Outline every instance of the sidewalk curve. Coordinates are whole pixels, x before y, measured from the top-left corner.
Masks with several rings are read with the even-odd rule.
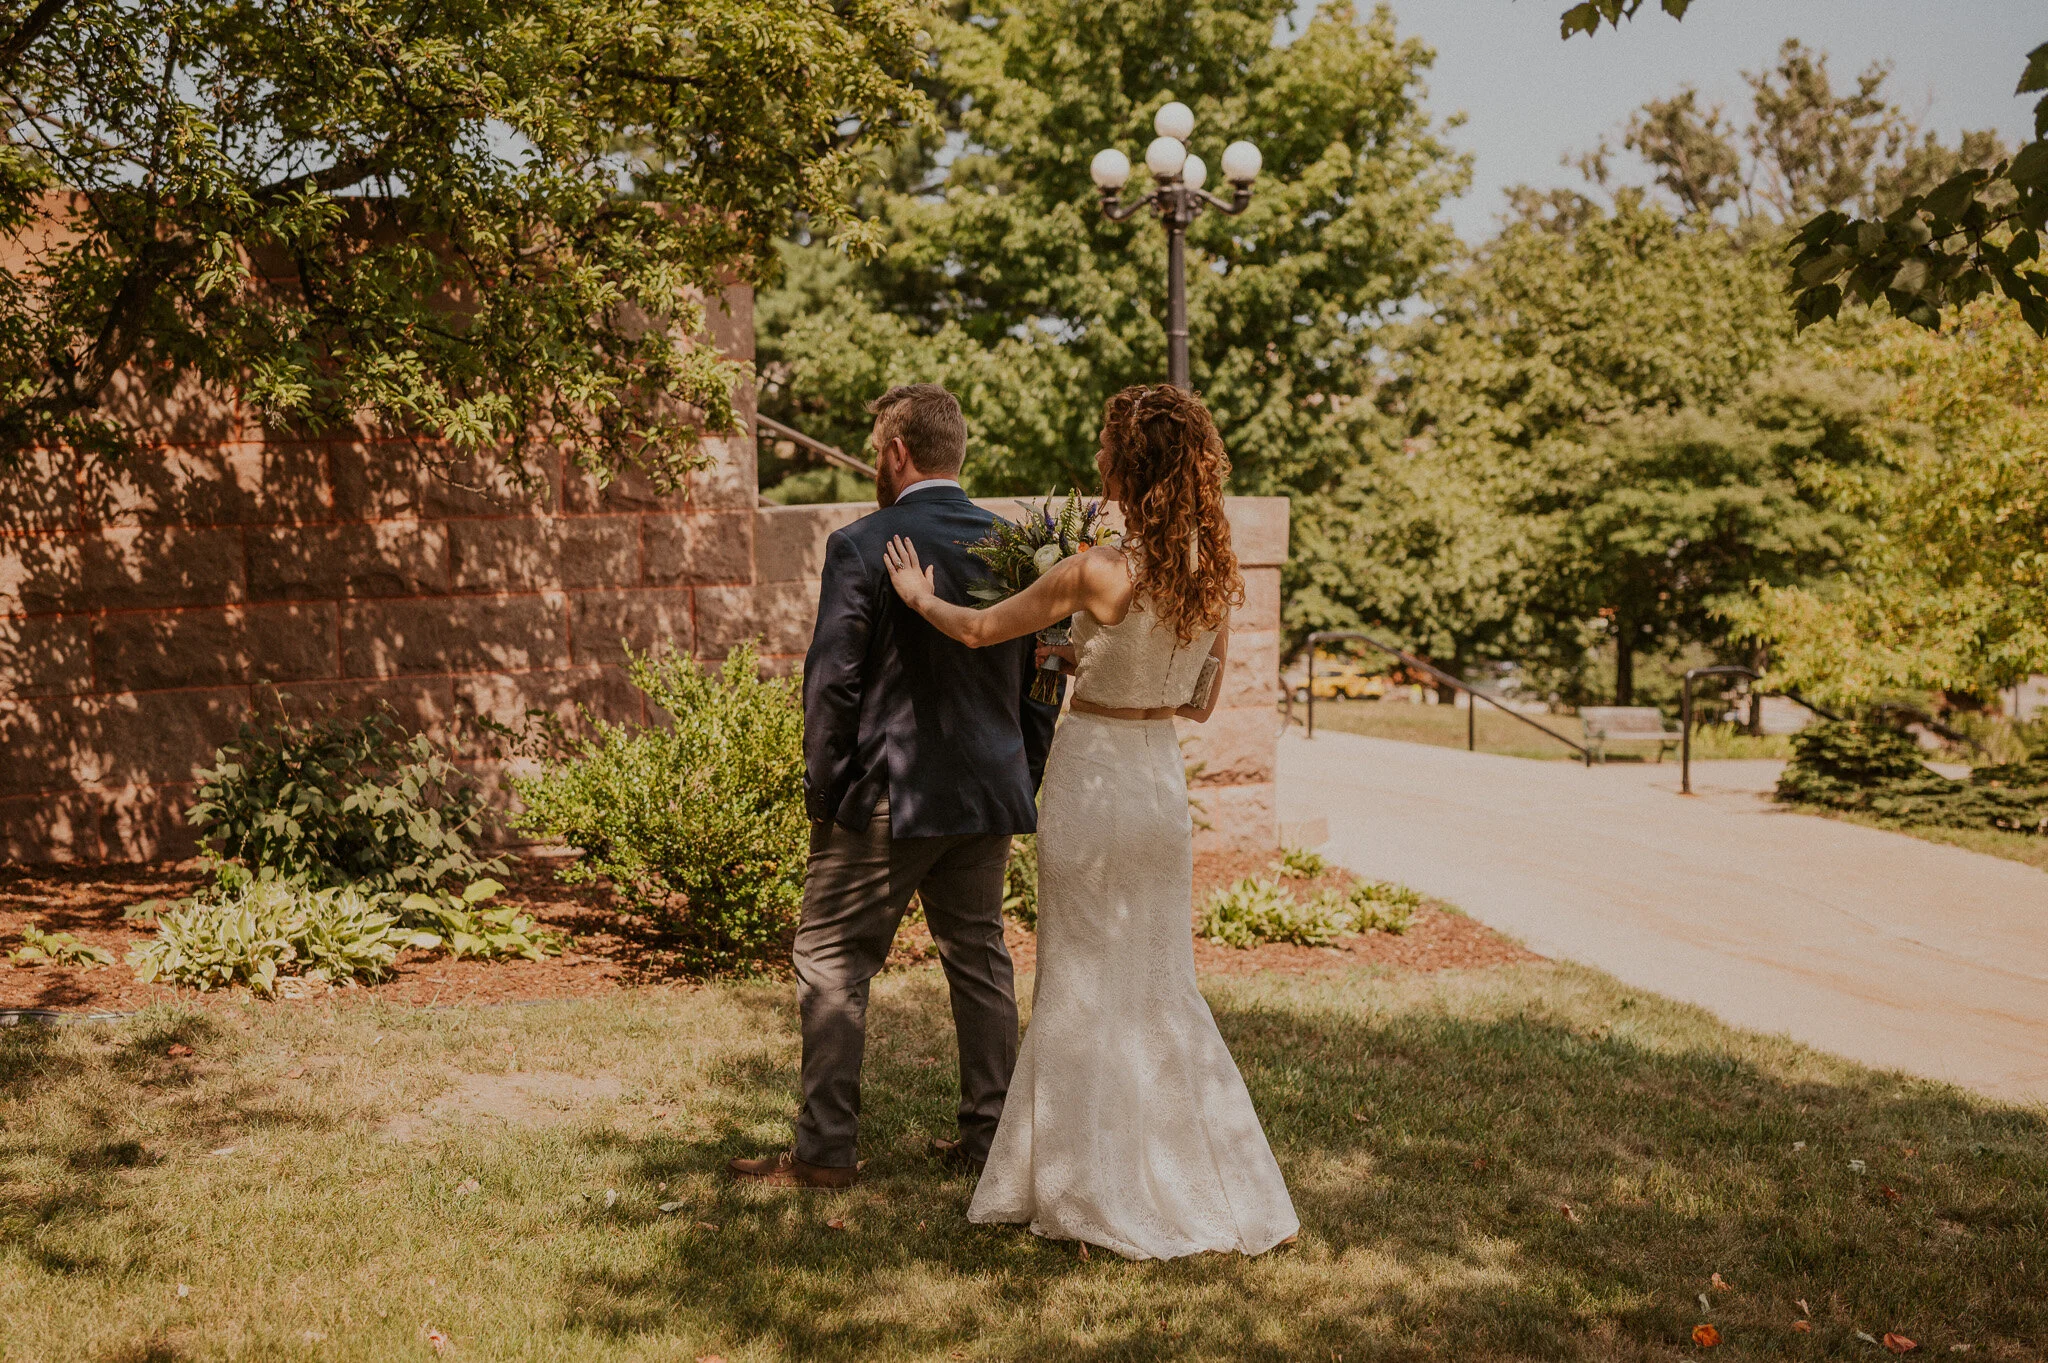
[[[1693,798],[1679,796],[1676,763],[1595,767],[1509,758],[1324,731],[1311,741],[1292,730],[1280,743],[1279,792],[1282,819],[1327,818],[1325,856],[1362,874],[1404,882],[1455,904],[1541,953],[1597,966],[1634,985],[1703,1006],[1733,1024],[1779,1033],[1866,1063],[1957,1083],[2003,1099],[2048,1103],[2048,872],[1894,833],[1791,812],[1767,799],[1781,763],[1753,761],[1695,763]]]

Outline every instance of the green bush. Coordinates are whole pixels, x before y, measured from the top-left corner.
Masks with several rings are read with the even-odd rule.
[[[1025,929],[1035,931],[1038,925],[1038,861],[1035,835],[1021,835],[1013,838],[1011,856],[1005,870],[1003,911]]]
[[[1387,881],[1369,881],[1354,887],[1347,898],[1352,930],[1360,933],[1380,931],[1395,935],[1403,934],[1411,924],[1416,911],[1423,906],[1424,897],[1410,887]]]
[[[76,966],[87,969],[114,964],[114,956],[105,949],[79,940],[72,933],[47,933],[34,923],[28,923],[22,928],[22,944],[13,954],[13,961],[24,964],[39,963]]]
[[[2037,834],[2048,833],[2048,754],[2024,761],[1976,768],[1967,780],[1952,780],[1924,766],[1912,737],[1885,724],[1839,721],[1816,726],[1793,737],[1794,757],[1777,782],[1777,800],[1868,814],[1898,826],[1996,829]]]
[[[1318,896],[1305,904],[1282,884],[1259,878],[1248,877],[1212,893],[1203,905],[1196,928],[1200,935],[1216,944],[1246,949],[1268,941],[1314,946],[1327,945],[1349,929],[1349,916],[1342,901],[1333,894]]]
[[[489,875],[504,875],[503,861],[479,857],[473,847],[483,820],[483,802],[477,787],[428,737],[406,733],[393,716],[379,710],[356,720],[332,716],[304,723],[284,717],[242,726],[235,741],[217,751],[214,768],[196,773],[201,783],[188,816],[217,860],[242,866],[256,879],[277,879],[315,889],[347,886],[369,894],[448,893]]]
[[[1307,848],[1288,847],[1283,849],[1280,856],[1273,865],[1273,869],[1286,878],[1312,879],[1323,874],[1327,869],[1327,862],[1319,853]]]
[[[159,912],[157,937],[131,951],[128,961],[142,982],[160,979],[208,990],[241,982],[261,994],[272,994],[280,977],[296,975],[316,981],[381,980],[406,946],[436,944],[430,936],[404,927],[396,914],[379,911],[369,896],[348,887],[316,889],[278,879],[250,880],[218,902],[196,902]]]
[[[797,687],[791,680],[761,677],[753,646],[737,647],[715,674],[679,657],[629,659],[632,681],[671,721],[647,726],[619,726],[591,719],[592,738],[568,741],[539,775],[513,782],[525,808],[515,821],[521,829],[562,840],[584,855],[561,874],[569,882],[610,881],[631,907],[680,939],[692,967],[715,970],[748,968],[793,924],[799,905],[809,837],[803,799],[802,719]]]

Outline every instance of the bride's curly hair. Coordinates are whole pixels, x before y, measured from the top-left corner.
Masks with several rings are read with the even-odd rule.
[[[1132,557],[1136,589],[1184,643],[1221,626],[1246,595],[1224,510],[1223,484],[1231,465],[1210,413],[1199,397],[1171,385],[1137,385],[1113,395],[1105,406],[1101,448],[1108,454],[1110,480],[1119,492],[1127,544],[1137,551]]]

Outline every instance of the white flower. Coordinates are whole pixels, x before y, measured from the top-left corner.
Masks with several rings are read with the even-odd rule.
[[[1040,547],[1033,555],[1033,562],[1037,575],[1042,576],[1060,563],[1065,556],[1060,546],[1056,543],[1049,543]]]

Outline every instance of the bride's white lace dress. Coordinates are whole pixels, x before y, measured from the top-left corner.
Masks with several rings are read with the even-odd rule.
[[[1191,822],[1182,757],[1172,719],[1133,722],[1070,711],[1059,727],[1048,758],[1039,826],[1039,928],[1034,1005],[996,1137],[968,1214],[973,1222],[1023,1223],[1045,1237],[1082,1240],[1131,1258],[1167,1258],[1207,1251],[1263,1252],[1295,1233],[1299,1222],[1249,1095],[1196,984],[1191,935]],[[1188,704],[1214,636],[1179,646],[1172,630],[1136,605],[1118,627],[1100,627],[1085,612],[1075,617],[1076,697],[1110,708],[1150,708]]]

